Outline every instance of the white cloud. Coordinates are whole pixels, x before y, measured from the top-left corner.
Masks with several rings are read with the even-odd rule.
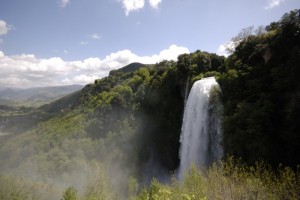
[[[266,7],[264,8],[266,9],[270,9],[278,6],[285,1],[283,0],[268,0],[268,3]]]
[[[3,35],[7,34],[8,32],[11,28],[5,21],[1,20],[0,21],[0,36]]]
[[[219,55],[227,57],[228,56],[228,52],[226,50],[226,44],[223,44],[219,46],[216,53]]]
[[[64,50],[60,50],[57,49],[53,50],[53,53],[58,54],[66,54],[64,55],[69,54],[69,51],[65,49]]]
[[[131,12],[143,9],[145,5],[145,0],[118,0],[121,1],[125,10],[125,13],[127,17]],[[155,9],[157,9],[159,5],[162,1],[163,0],[148,0],[151,7]]]
[[[78,43],[81,45],[87,45],[89,43],[86,41],[82,41]]]
[[[159,57],[160,57],[159,61],[161,61],[165,59],[166,60],[177,60],[178,55],[185,53],[189,53],[189,50],[185,47],[180,47],[176,45],[171,45],[169,48],[169,49],[164,50],[160,52]]]
[[[70,0],[60,0],[60,7],[65,8],[70,2]]]
[[[92,38],[95,39],[101,39],[101,36],[99,34],[95,33],[89,36]]]
[[[129,15],[130,12],[139,10],[143,8],[145,4],[145,0],[122,0],[123,6],[123,7],[125,10],[125,14],[128,15]]]
[[[149,5],[150,3],[151,7],[156,8],[158,8],[158,5],[163,1],[161,0],[149,0]]]
[[[12,56],[7,56],[0,50],[0,68],[1,74],[0,81],[0,85],[6,87],[25,87],[48,86],[72,84],[87,84],[92,82],[96,79],[102,78],[108,75],[110,70],[117,69],[133,62],[138,62],[146,64],[153,64],[165,60],[177,60],[178,55],[189,52],[188,48],[172,45],[167,49],[163,50],[159,53],[151,56],[139,56],[128,50],[124,50],[109,54],[104,59],[96,58],[88,58],[83,60],[73,61],[65,61],[58,57],[56,57],[45,59],[40,59],[31,54],[24,54]]]
[[[84,75],[75,76],[73,79],[73,84],[74,82],[80,84],[84,83],[88,83],[95,82],[93,81],[99,77],[94,75],[90,75],[82,74]]]
[[[218,48],[216,53],[219,55],[227,57],[233,52],[234,52],[236,47],[239,43],[240,41],[235,42],[231,41],[229,41],[225,43],[220,45]]]

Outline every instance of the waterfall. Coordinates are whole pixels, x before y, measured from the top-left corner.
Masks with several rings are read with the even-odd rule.
[[[208,78],[204,78],[194,83],[187,100],[185,107],[180,140],[181,145],[179,154],[180,158],[179,177],[182,180],[184,172],[193,164],[200,166],[207,166],[215,160],[218,160],[222,157],[223,151],[220,145],[221,134],[220,125],[220,120],[222,112],[222,107],[219,100],[220,87],[213,76]]]

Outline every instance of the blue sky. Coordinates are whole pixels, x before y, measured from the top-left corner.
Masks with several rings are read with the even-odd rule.
[[[300,8],[300,0],[212,0],[208,1],[198,0],[0,0],[0,85],[4,86],[29,87],[71,84],[75,83],[86,84],[107,75],[109,70],[121,67],[132,62],[155,63],[165,59],[176,59],[178,54],[191,52],[198,50],[222,54],[222,46],[234,36],[243,28],[250,26],[268,25],[271,21],[278,21],[284,13]]]

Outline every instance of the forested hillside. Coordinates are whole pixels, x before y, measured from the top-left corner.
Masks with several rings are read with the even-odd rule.
[[[256,36],[250,35],[243,40],[235,50],[235,51],[226,61],[226,66],[227,70],[220,80],[223,93],[223,100],[225,109],[224,114],[224,122],[223,126],[224,134],[224,139],[223,143],[226,153],[240,157],[249,163],[253,163],[261,158],[273,164],[283,163],[289,165],[296,166],[300,160],[300,147],[299,143],[300,139],[300,103],[300,84],[299,80],[300,70],[300,25],[299,10],[284,15],[280,21],[272,23],[266,27],[266,33]]]
[[[0,199],[79,199],[150,199],[217,199],[223,189],[218,186],[218,181],[225,186],[236,188],[237,196],[232,195],[232,199],[247,199],[243,192],[257,195],[262,198],[282,199],[287,189],[295,200],[299,197],[296,186],[300,181],[299,172],[294,172],[289,168],[285,168],[277,174],[271,171],[281,163],[295,169],[300,162],[300,104],[300,45],[300,10],[295,10],[284,15],[282,19],[267,26],[265,32],[247,34],[237,45],[234,51],[228,58],[199,50],[193,53],[180,55],[177,62],[165,61],[152,65],[134,64],[113,72],[107,77],[85,86],[82,90],[36,109],[22,112],[26,127],[15,124],[10,134],[0,135]],[[214,75],[222,88],[221,98],[224,108],[222,128],[223,133],[222,144],[226,155],[243,160],[236,163],[231,158],[223,165],[214,165],[203,174],[194,168],[188,174],[182,187],[176,181],[169,185],[163,185],[156,181],[152,182],[150,189],[143,189],[154,177],[166,182],[170,182],[170,174],[176,172],[179,164],[179,143],[185,100],[188,92],[196,80]],[[1,118],[6,124],[18,114],[12,110],[9,115],[1,114]],[[255,164],[259,159],[269,163],[272,167],[267,166]],[[257,167],[248,168],[243,162]]]

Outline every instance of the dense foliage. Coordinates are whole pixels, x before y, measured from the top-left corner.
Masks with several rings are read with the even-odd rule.
[[[228,58],[201,51],[180,55],[177,62],[171,61],[163,61],[154,65],[146,65],[135,63],[114,71],[107,77],[86,86],[80,91],[38,108],[9,109],[0,113],[0,133],[5,132],[0,137],[0,199],[91,199],[222,199],[224,194],[227,199],[282,199],[284,195],[289,195],[288,199],[299,199],[299,171],[283,167],[274,173],[269,165],[255,164],[260,159],[267,161],[274,169],[281,163],[295,168],[300,161],[300,129],[300,85],[297,79],[300,75],[300,10],[295,10],[283,16],[281,20],[270,24],[264,32],[246,34],[243,40],[239,39],[235,49]],[[226,154],[241,158],[246,164],[230,159],[218,165],[214,164],[209,169],[201,170],[194,168],[189,171],[181,184],[174,179],[170,185],[164,185],[157,181],[150,181],[154,176],[164,181],[170,181],[169,173],[177,169],[179,162],[178,153],[183,111],[188,92],[195,81],[208,76],[215,76],[221,86],[224,115],[222,127],[223,133],[223,146]],[[149,188],[141,189],[149,183]]]
[[[300,84],[299,80],[300,72],[300,10],[295,10],[283,16],[279,22],[273,23],[266,27],[267,32],[258,36],[250,35],[237,46],[235,51],[226,61],[226,66],[227,70],[219,81],[222,86],[224,107],[223,142],[226,153],[240,157],[249,163],[253,163],[260,158],[274,164],[283,163],[294,166],[300,163],[300,147],[299,143],[300,139],[300,103]]]
[[[277,169],[275,173],[271,168],[271,167],[262,162],[256,162],[254,166],[250,167],[244,164],[239,160],[235,160],[230,157],[227,160],[218,164],[214,163],[209,169],[200,169],[193,165],[186,173],[182,181],[180,183],[174,177],[169,185],[163,184],[154,179],[149,187],[144,189],[136,196],[131,198],[134,200],[159,200],[163,199],[182,200],[205,200],[209,199],[216,200],[237,200],[242,199],[246,200],[257,199],[270,199],[275,200],[286,199],[295,200],[300,198],[299,188],[300,178],[299,170],[295,172],[287,167]]]

